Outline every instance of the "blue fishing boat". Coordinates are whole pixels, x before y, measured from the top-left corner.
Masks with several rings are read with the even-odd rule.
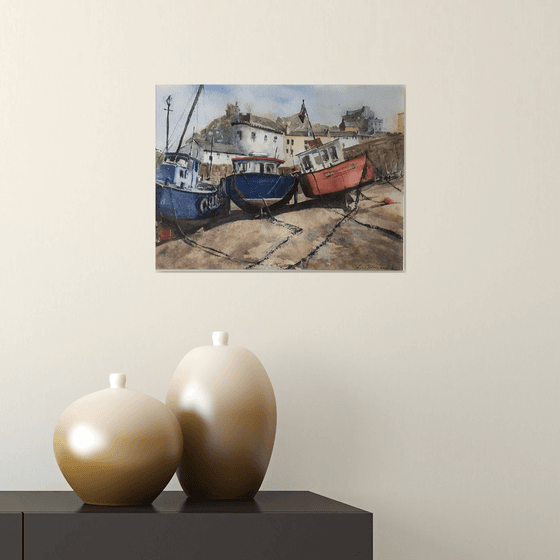
[[[174,152],[168,152],[168,145],[170,96],[167,100],[167,137],[164,161],[156,170],[156,220],[177,225],[181,227],[202,225],[213,218],[229,212],[230,204],[224,185],[201,180],[200,175],[200,161],[190,154],[181,152],[182,142],[195,106],[202,90],[200,86],[192,106],[177,148]]]
[[[280,208],[289,202],[297,186],[297,179],[293,176],[286,176],[280,175],[278,169],[283,160],[269,157],[253,155],[239,158],[232,158],[233,173],[222,180],[226,191],[233,202],[248,214],[255,214],[265,210],[269,211]]]
[[[229,209],[229,199],[223,186],[200,180],[199,174],[200,162],[195,158],[183,153],[168,153],[163,163],[156,172],[156,218],[160,221],[171,222],[180,225],[198,225],[199,221],[207,220],[218,215],[226,213]]]

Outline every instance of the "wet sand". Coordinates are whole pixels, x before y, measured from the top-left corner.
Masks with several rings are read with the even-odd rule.
[[[404,193],[403,178],[382,183],[375,183],[359,191],[353,191],[345,207],[340,199],[307,199],[300,194],[296,205],[291,203],[272,217],[252,218],[233,205],[231,215],[195,231],[175,230],[175,238],[156,244],[156,269],[163,270],[359,270],[403,270],[403,207]]]

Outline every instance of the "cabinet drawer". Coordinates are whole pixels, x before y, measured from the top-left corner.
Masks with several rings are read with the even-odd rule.
[[[22,518],[23,514],[20,512],[0,512],[0,557],[4,560],[22,560],[22,530],[23,525]]]
[[[25,560],[218,560],[223,557],[232,560],[296,560],[300,559],[335,560],[372,560],[372,514],[280,512],[259,514],[245,513],[201,513],[185,515],[168,513],[33,513],[24,515],[24,540]]]

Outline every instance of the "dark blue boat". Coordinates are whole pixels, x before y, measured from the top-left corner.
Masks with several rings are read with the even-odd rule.
[[[156,170],[156,219],[160,221],[169,222],[182,226],[192,225],[197,226],[200,222],[229,212],[230,203],[224,187],[200,180],[199,176],[200,162],[195,158],[183,153],[168,153],[165,158],[164,163]]]
[[[250,156],[232,159],[233,167],[233,174],[222,180],[226,191],[233,202],[247,213],[255,214],[265,210],[269,211],[280,208],[289,202],[297,186],[297,179],[292,176],[284,176],[279,174],[278,169],[283,160],[262,156]]]
[[[185,124],[182,134],[175,152],[168,152],[169,138],[169,116],[171,97],[167,98],[167,136],[164,162],[156,169],[156,220],[177,225],[181,227],[199,226],[215,217],[229,212],[230,202],[223,185],[216,185],[207,181],[200,181],[200,161],[189,154],[181,152],[182,143],[195,107],[203,88],[202,84],[198,90]]]

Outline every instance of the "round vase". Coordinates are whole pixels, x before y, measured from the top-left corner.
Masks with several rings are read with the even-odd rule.
[[[167,393],[166,404],[175,414],[180,424],[183,436],[183,455],[177,474],[180,483],[187,496],[194,499],[233,500],[252,499],[261,486],[272,454],[276,430],[276,402],[271,382],[262,364],[254,354],[244,347],[228,346],[228,332],[213,332],[213,346],[204,346],[193,349],[181,361],[173,376]]]
[[[182,449],[182,436],[180,427],[174,414],[160,401],[147,395],[125,388],[126,378],[125,374],[110,374],[110,387],[78,399],[63,412],[56,426],[53,441],[56,460],[63,475],[76,494],[87,504],[109,506],[127,506],[150,505],[166,486],[179,465]]]

